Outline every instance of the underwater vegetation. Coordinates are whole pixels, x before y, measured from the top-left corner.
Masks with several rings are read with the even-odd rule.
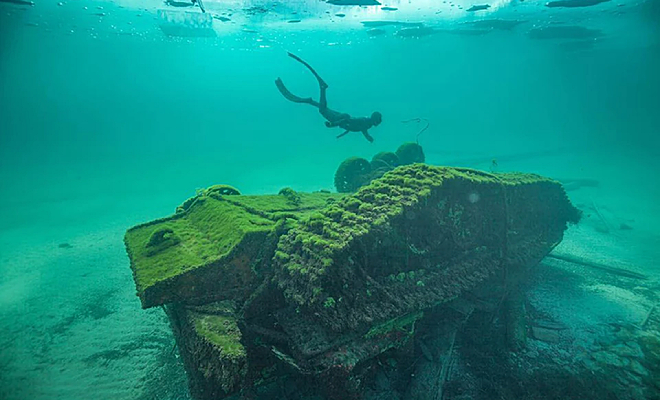
[[[395,153],[389,152],[382,152],[375,155],[370,162],[363,158],[355,157],[351,157],[342,162],[336,171],[334,181],[336,190],[340,193],[348,193],[357,191],[359,188],[380,177],[387,172],[399,166],[409,165],[417,163],[425,163],[425,156],[422,147],[416,143],[404,143],[397,149]]]
[[[425,163],[425,156],[422,148],[419,144],[415,143],[404,143],[396,150],[396,154],[398,158],[398,165],[408,165],[418,163]]]
[[[371,164],[366,159],[358,157],[350,157],[341,163],[336,172],[334,181],[336,190],[340,193],[347,193],[356,191],[370,180],[371,170]]]

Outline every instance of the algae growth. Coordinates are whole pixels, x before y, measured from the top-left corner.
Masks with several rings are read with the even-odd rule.
[[[246,352],[241,342],[242,336],[235,319],[233,317],[209,314],[191,313],[197,333],[207,340],[213,345],[221,349],[221,353],[225,356],[231,358],[240,358],[246,356]]]
[[[273,231],[284,232],[292,226],[289,222],[303,218],[339,199],[341,195],[326,193],[298,193],[289,188],[283,191],[281,195],[249,196],[238,195],[237,189],[224,185],[215,185],[185,202],[174,216],[131,228],[126,234],[125,241],[130,257],[137,289],[145,307],[188,298],[209,297],[208,292],[216,291],[224,287],[239,290],[253,281],[260,251],[273,245],[278,236],[268,238]],[[209,280],[214,280],[218,283],[214,286]],[[195,273],[199,276],[187,276]]]

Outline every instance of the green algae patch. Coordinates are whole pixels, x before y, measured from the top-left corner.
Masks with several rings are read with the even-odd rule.
[[[292,203],[290,197],[279,195],[257,196],[221,195],[215,190],[209,190],[187,202],[185,210],[181,206],[174,216],[134,227],[127,231],[125,239],[138,294],[145,308],[176,301],[190,302],[196,304],[228,298],[243,298],[249,295],[259,280],[259,264],[273,256],[268,252],[273,250],[279,235],[294,225],[285,221],[295,221],[337,200],[342,196],[326,193],[297,193],[298,202]],[[224,192],[228,190],[225,186],[220,186]]]
[[[227,300],[208,304],[201,306],[187,306],[179,304],[166,305],[165,309],[168,314],[181,354],[184,366],[189,374],[190,390],[196,398],[207,398],[212,399],[223,398],[230,394],[238,391],[243,383],[248,371],[248,359],[247,352],[242,343],[243,338],[238,323],[235,301]]]
[[[295,192],[288,188],[284,189],[277,195],[245,196],[237,196],[226,199],[232,203],[240,206],[252,212],[273,220],[277,220],[283,217],[290,217],[296,219],[302,218],[343,198],[344,194],[324,193],[320,192],[316,193],[309,193]]]
[[[353,194],[309,215],[280,239],[274,261],[275,280],[293,309],[305,309],[305,315],[315,315],[307,323],[320,325],[329,332],[367,331],[374,326],[456,298],[505,268],[522,269],[538,263],[562,238],[567,223],[579,221],[580,212],[572,206],[559,182],[533,174],[493,174],[470,169],[442,167],[415,164],[396,168]]]
[[[233,317],[218,315],[207,315],[196,313],[192,313],[195,329],[197,333],[211,344],[219,348],[221,352],[225,357],[236,358],[245,357],[246,353],[244,348],[240,341],[241,339],[241,333],[237,325],[236,321]]]
[[[407,334],[413,335],[414,331],[414,323],[425,315],[422,311],[417,312],[395,318],[391,320],[373,327],[365,334],[365,338],[371,338],[377,336],[386,335],[396,331],[403,331]]]

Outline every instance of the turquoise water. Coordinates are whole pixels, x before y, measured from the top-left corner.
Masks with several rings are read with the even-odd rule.
[[[165,316],[160,309],[140,310],[122,240],[127,227],[168,215],[197,189],[220,183],[231,184],[247,194],[275,193],[285,185],[300,191],[333,190],[333,174],[339,163],[350,155],[368,158],[381,151],[394,151],[402,142],[413,141],[423,125],[401,121],[426,117],[430,127],[418,137],[429,163],[490,170],[495,159],[499,171],[526,171],[563,179],[594,179],[600,185],[570,193],[575,204],[598,204],[614,226],[624,222],[634,228],[612,239],[583,228],[566,236],[575,246],[590,249],[602,256],[639,266],[656,277],[659,236],[660,100],[660,8],[658,1],[620,1],[573,9],[547,8],[537,2],[503,2],[480,14],[464,11],[474,3],[447,4],[391,2],[399,11],[333,6],[311,1],[282,4],[259,2],[206,2],[207,14],[229,15],[232,21],[213,20],[214,37],[167,36],[156,11],[167,7],[157,2],[65,2],[60,6],[35,0],[34,7],[0,3],[0,397],[4,399],[88,399],[122,399],[187,398],[186,381]],[[329,85],[329,107],[360,117],[380,110],[384,123],[372,129],[373,145],[356,132],[337,140],[339,130],[326,128],[316,109],[284,100],[273,83],[280,76],[296,95],[318,97],[318,86],[308,71],[285,55],[293,51],[314,66]],[[397,36],[398,26],[387,26],[375,37],[359,22],[376,20],[423,22],[436,30],[430,35],[413,39]],[[539,38],[534,29],[573,25],[594,30],[591,38]],[[513,29],[488,29],[476,32],[470,22],[488,19],[520,21]],[[265,4],[268,12],[247,12],[242,9]]]

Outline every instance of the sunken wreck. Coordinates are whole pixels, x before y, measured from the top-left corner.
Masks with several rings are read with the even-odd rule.
[[[526,330],[518,287],[532,269],[561,241],[568,223],[578,222],[581,213],[571,204],[559,182],[536,175],[519,173],[488,173],[470,169],[431,166],[420,163],[396,167],[395,157],[375,176],[368,165],[353,169],[354,177],[342,175],[336,182],[344,188],[347,179],[365,184],[349,186],[350,193],[298,193],[288,188],[275,195],[242,195],[233,187],[218,185],[205,190],[179,207],[174,215],[130,228],[124,237],[138,294],[144,308],[163,306],[168,314],[187,373],[193,398],[204,400],[230,398],[315,398],[319,399],[376,398],[372,393],[396,390],[407,399],[439,398],[457,334],[469,319],[485,325],[501,323],[501,345],[514,349],[525,341]],[[389,383],[381,383],[384,370]],[[374,180],[365,179],[366,169]]]

